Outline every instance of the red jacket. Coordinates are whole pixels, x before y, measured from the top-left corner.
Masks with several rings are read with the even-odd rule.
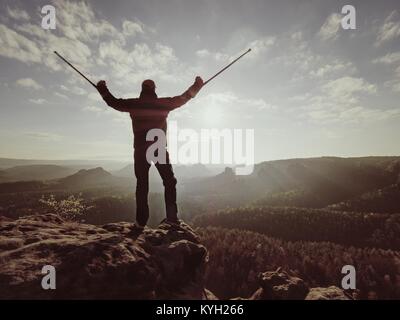
[[[182,106],[197,94],[201,87],[195,83],[181,95],[173,97],[168,97],[158,98],[156,94],[153,96],[142,96],[138,98],[120,99],[114,97],[110,92],[106,86],[99,88],[99,91],[107,105],[121,112],[129,112],[132,120],[132,125],[134,133],[141,132],[145,132],[151,129],[156,128],[166,131],[167,127],[166,119],[170,111]]]

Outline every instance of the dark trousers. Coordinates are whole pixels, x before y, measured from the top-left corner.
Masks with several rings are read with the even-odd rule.
[[[149,218],[148,193],[149,191],[149,170],[151,165],[146,158],[146,154],[147,146],[142,144],[135,143],[134,160],[134,170],[137,181],[136,190],[136,221],[141,225],[146,225]],[[172,167],[169,160],[169,155],[166,150],[166,163],[164,164],[156,163],[155,165],[162,179],[164,187],[164,194],[167,219],[171,221],[177,221],[176,187],[177,180],[174,175]]]

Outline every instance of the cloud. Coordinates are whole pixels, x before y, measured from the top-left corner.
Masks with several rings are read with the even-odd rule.
[[[290,37],[291,37],[292,40],[297,41],[302,41],[303,39],[303,33],[301,31],[297,31],[293,33],[292,33]]]
[[[76,75],[75,71],[74,71],[63,63],[60,67],[60,63],[62,63],[53,53],[54,48],[65,57],[69,61],[74,64],[78,66],[82,69],[87,72],[93,64],[93,54],[90,48],[83,42],[76,40],[70,40],[64,37],[58,37],[51,34],[47,39],[47,43],[43,44],[44,48],[43,50],[47,55],[45,64],[53,70],[56,71],[62,70],[67,73]]]
[[[111,38],[118,39],[118,41],[124,42],[125,40],[116,28],[111,24],[107,21],[103,20],[99,21],[85,22],[84,29],[89,39],[85,39],[83,40],[89,41],[93,41],[100,38],[101,37],[107,37]]]
[[[84,89],[80,87],[76,86],[75,86],[71,88],[70,87],[70,92],[74,93],[76,95],[87,95],[88,92]]]
[[[88,105],[82,109],[86,112],[87,112],[95,114],[98,118],[104,116],[111,119],[113,122],[118,123],[122,123],[126,125],[130,124],[131,120],[127,113],[115,111],[115,110],[109,107],[104,105],[105,106],[89,105]]]
[[[20,21],[26,21],[30,19],[29,15],[28,14],[25,10],[22,10],[17,8],[13,8],[7,7],[7,11],[8,15],[9,16],[14,19]]]
[[[343,101],[347,100],[348,102],[354,101],[356,93],[366,93],[371,94],[376,93],[376,86],[365,81],[365,79],[346,76],[328,82],[322,87],[322,91],[329,95],[331,97],[338,100]]]
[[[86,95],[89,93],[84,89],[76,85],[72,85],[71,87],[68,87],[64,85],[60,85],[60,88],[64,91],[70,93],[72,93],[76,95]],[[72,83],[76,83],[76,81],[69,81]]]
[[[184,68],[179,63],[174,51],[171,47],[158,43],[151,47],[145,43],[135,43],[132,48],[128,48],[122,44],[116,41],[111,41],[107,42],[102,42],[99,47],[99,55],[101,60],[110,67],[114,78],[119,81],[119,85],[138,82],[146,78],[157,78],[171,82],[179,81],[182,75],[179,70]]]
[[[88,94],[88,98],[91,100],[98,102],[103,101],[100,95],[96,92],[92,92]]]
[[[397,92],[395,93],[400,93],[400,50],[399,52],[395,52],[386,54],[386,55],[379,58],[373,60],[373,63],[381,63],[387,65],[388,65],[392,68],[397,68],[394,70],[393,79],[389,80],[384,83],[385,86],[392,89],[392,91]]]
[[[57,29],[59,29],[65,37],[74,40],[83,40],[85,41],[90,40],[90,35],[84,31],[86,31],[85,26],[88,26],[89,30],[95,30],[89,25],[93,22],[95,22],[95,17],[94,13],[89,4],[83,1],[66,1],[58,0],[54,1],[54,5],[57,11]]]
[[[355,72],[355,68],[351,62],[344,62],[337,59],[330,63],[327,63],[314,70],[311,71],[310,74],[311,77],[322,78],[336,74],[342,72],[347,74],[351,74]]]
[[[197,51],[196,52],[196,56],[198,56],[200,58],[206,58],[210,56],[212,54],[206,49],[202,49]]]
[[[26,132],[22,134],[25,136],[27,136],[36,139],[50,141],[58,141],[62,139],[63,137],[61,135],[49,132]]]
[[[257,58],[268,51],[276,42],[276,37],[270,36],[261,37],[246,44],[245,48],[251,48],[251,54],[247,57],[252,58]],[[196,56],[200,58],[211,58],[217,61],[227,62],[232,60],[236,58],[240,55],[243,54],[243,50],[239,52],[233,53],[235,54],[230,54],[222,52],[212,52],[204,48],[196,51]]]
[[[122,25],[123,34],[126,36],[134,36],[138,34],[143,34],[144,32],[141,24],[136,22],[128,21],[130,20],[125,20]]]
[[[120,44],[115,41],[111,41],[107,42],[104,42],[100,43],[99,50],[100,58],[104,60],[110,60],[114,62],[117,62],[122,60],[126,60],[129,54]]]
[[[332,57],[319,55],[314,52],[311,45],[307,41],[303,39],[303,35],[297,32],[294,34],[290,32],[282,35],[276,39],[275,46],[277,49],[268,61],[269,65],[273,68],[278,65],[281,70],[274,70],[274,71],[286,76],[288,81],[292,83],[297,83],[302,82],[302,84],[307,77],[316,78],[317,74],[322,76],[327,73],[322,69],[318,71],[320,68],[324,68],[326,64],[331,64],[336,61],[340,64],[339,60]]]
[[[377,86],[356,75],[357,71],[356,65],[350,60],[345,60],[336,56],[332,53],[323,55],[315,52],[310,44],[301,32],[287,32],[269,43],[272,55],[267,66],[275,72],[281,72],[290,84],[282,88],[282,92],[288,93],[291,89],[301,88],[291,98],[287,99],[288,108],[281,108],[264,100],[251,99],[247,102],[245,98],[240,98],[234,94],[227,92],[199,98],[202,106],[211,105],[211,111],[219,107],[225,108],[229,106],[230,111],[234,109],[233,113],[243,115],[243,110],[250,110],[256,117],[262,115],[267,109],[270,113],[279,108],[280,112],[288,112],[287,116],[296,120],[307,121],[319,124],[336,123],[364,123],[376,120],[386,119],[397,114],[393,109],[387,108],[367,107],[368,103],[363,102],[370,96],[377,93]],[[214,53],[204,48],[196,53],[198,57],[206,59],[213,58]],[[327,27],[322,34],[327,39],[332,39],[337,36],[332,32],[328,34]],[[261,113],[254,113],[255,109]],[[340,20],[337,25],[340,29]],[[275,67],[279,65],[280,71]],[[284,98],[280,100],[284,103]],[[223,114],[227,114],[224,109]]]
[[[397,62],[400,62],[400,51],[398,52],[397,52],[386,54],[386,55],[379,58],[373,60],[373,63],[393,64]]]
[[[392,90],[396,92],[400,93],[400,81],[395,82],[391,83]]]
[[[87,111],[97,113],[99,114],[104,113],[105,108],[104,110],[104,108],[97,107],[99,106],[89,105],[91,106],[87,106],[82,109],[85,111]]]
[[[16,83],[17,85],[22,87],[29,88],[36,90],[42,89],[43,88],[42,85],[41,85],[34,80],[30,78],[22,78],[16,81]]]
[[[100,39],[111,39],[124,43],[125,41],[123,34],[107,21],[96,17],[91,7],[85,2],[81,1],[77,2],[67,1],[53,1],[57,11],[57,32],[49,32],[41,28],[40,25],[27,22],[15,24],[13,28],[0,25],[0,39],[5,39],[0,41],[0,55],[11,57],[27,63],[32,62],[41,63],[55,71],[61,71],[71,74],[72,70],[61,65],[60,61],[53,53],[54,49],[62,54],[67,60],[78,65],[86,71],[95,64],[96,57],[93,53],[91,47],[96,45]]]
[[[328,107],[317,110],[310,111],[307,115],[312,121],[323,125],[328,123],[347,124],[356,124],[369,123],[379,121],[384,121],[396,117],[400,117],[400,110],[392,108],[393,109],[375,109],[363,107],[359,105],[355,105],[347,108],[334,107],[328,108]]]
[[[194,103],[203,106],[208,106],[211,110],[215,108],[227,108],[231,113],[235,110],[242,114],[243,110],[246,110],[246,114],[251,108],[253,112],[254,111],[273,110],[277,107],[268,103],[264,99],[258,98],[247,98],[239,96],[233,92],[229,91],[224,91],[226,92],[212,93],[208,94],[197,99]],[[202,108],[197,108],[200,110]]]
[[[126,19],[117,27],[95,14],[90,4],[82,1],[77,2],[56,0],[52,2],[57,10],[57,32],[49,32],[43,29],[39,25],[24,21],[8,26],[0,25],[0,54],[29,64],[36,63],[46,67],[49,71],[61,71],[69,75],[67,82],[72,79],[74,83],[81,82],[80,78],[53,53],[55,49],[90,78],[99,78],[99,73],[108,80],[123,90],[146,78],[153,78],[157,81],[162,80],[168,83],[178,83],[189,77],[192,69],[179,61],[175,54],[173,48],[162,43],[149,44],[149,42],[131,41],[129,38],[139,35],[154,34],[153,30],[136,19],[132,21]],[[86,93],[71,89],[74,93],[82,95]]]
[[[338,32],[340,28],[342,16],[338,13],[334,13],[329,16],[320,29],[318,33],[318,36],[323,40],[335,40],[338,36]]]
[[[329,81],[316,88],[314,94],[307,93],[300,96],[294,97],[291,99],[295,104],[296,113],[293,113],[294,108],[289,109],[290,112],[300,119],[313,122],[320,125],[335,124],[361,124],[390,119],[392,117],[400,115],[400,110],[393,108],[367,107],[361,103],[361,98],[366,99],[368,95],[375,94],[377,90],[376,86],[360,78],[346,76]]]
[[[385,20],[383,25],[379,28],[377,38],[375,43],[376,47],[387,41],[393,40],[399,37],[400,35],[400,20],[398,11],[394,11],[389,14],[389,15]]]
[[[41,105],[45,103],[46,102],[47,102],[45,99],[41,98],[37,99],[29,99],[29,101],[35,104]]]
[[[9,28],[3,24],[0,24],[0,55],[27,63],[33,63],[31,62],[39,63],[42,61],[41,56],[41,51],[35,42]]]
[[[339,114],[339,119],[351,122],[359,123],[364,122],[378,121],[382,121],[396,117],[400,116],[400,110],[396,109],[374,109],[366,108],[361,106],[357,106],[343,111]]]
[[[306,40],[302,32],[287,32],[276,38],[273,49],[271,51],[271,59],[268,59],[268,65],[273,72],[278,74],[293,86],[310,86],[314,87],[318,86],[326,80],[331,79],[335,79],[341,76],[353,76],[357,71],[357,67],[351,60],[342,58],[334,54],[334,51],[322,54],[313,49],[313,44]]]
[[[69,39],[92,43],[96,42],[102,38],[106,37],[123,43],[127,40],[123,36],[132,36],[140,33],[144,33],[144,25],[139,21],[124,20],[122,24],[122,33],[116,27],[106,20],[99,18],[92,9],[91,5],[84,1],[72,1],[56,0],[54,3],[57,9],[57,29],[60,29],[64,36]]]
[[[68,100],[68,97],[65,95],[58,92],[55,92],[54,95],[63,99]]]
[[[83,108],[84,111],[95,113],[98,115],[103,115],[120,117],[121,115],[126,118],[127,114],[128,113],[118,112],[113,109],[109,107],[104,104],[104,105],[101,106],[97,105],[88,105]]]
[[[36,25],[29,23],[25,23],[16,25],[15,29],[22,33],[18,33],[8,28],[7,27],[10,41],[4,45],[9,46],[8,51],[15,47],[11,54],[3,53],[0,47],[0,54],[14,58],[26,63],[33,62],[42,64],[54,71],[63,70],[68,73],[72,73],[72,70],[60,66],[60,59],[53,54],[55,50],[59,52],[68,60],[73,63],[78,63],[81,67],[88,68],[91,66],[92,54],[91,50],[84,42],[74,39],[70,39],[65,36],[58,36],[43,29]],[[13,45],[17,40],[20,45]],[[21,58],[16,57],[11,55],[19,55]],[[1,33],[1,24],[0,26],[0,35]]]
[[[274,45],[276,41],[276,37],[265,37],[253,41],[249,43],[248,47],[252,49],[252,52],[250,56],[254,58],[265,53]]]
[[[295,102],[299,102],[308,101],[311,97],[312,96],[311,93],[307,92],[306,93],[298,95],[293,96],[289,98],[289,100]]]
[[[394,92],[399,93],[400,93],[400,70],[398,70],[398,77],[394,79],[387,81],[384,84],[385,86],[391,88]]]

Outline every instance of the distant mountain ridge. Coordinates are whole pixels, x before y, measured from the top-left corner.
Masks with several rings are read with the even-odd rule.
[[[128,179],[121,177],[116,177],[107,171],[100,167],[90,169],[82,169],[77,172],[62,178],[45,181],[38,180],[28,181],[23,181],[0,183],[0,193],[10,193],[17,192],[45,190],[49,191],[53,190],[76,191],[93,188],[112,187],[127,187],[133,182]]]
[[[37,164],[35,165],[24,165],[12,167],[4,170],[0,172],[0,182],[12,182],[21,181],[44,180],[50,180],[65,177],[74,173],[77,169],[55,165],[41,165]]]
[[[245,176],[233,175],[229,170],[219,175],[199,180],[191,184],[187,184],[184,192],[195,197],[209,198],[218,203],[216,207],[233,206],[240,206],[252,203],[259,205],[292,206],[322,208],[328,205],[351,199],[365,193],[389,186],[397,182],[400,174],[400,157],[375,157],[355,158],[322,157],[318,158],[291,159],[262,162],[256,165],[252,174]]]
[[[76,173],[71,175],[64,178],[58,179],[58,183],[70,188],[86,186],[86,187],[93,186],[97,186],[101,185],[108,184],[112,181],[113,177],[110,172],[105,171],[102,167],[98,167],[93,169],[81,169]]]
[[[88,169],[96,167],[102,167],[108,170],[118,170],[129,162],[126,161],[108,160],[82,160],[78,159],[74,160],[56,160],[46,159],[42,160],[34,159],[22,159],[4,158],[0,158],[0,170],[2,170],[17,166],[43,165],[54,165],[74,168],[76,171],[80,169]]]

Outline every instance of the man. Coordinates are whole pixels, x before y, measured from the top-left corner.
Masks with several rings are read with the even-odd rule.
[[[183,105],[191,99],[195,97],[203,85],[203,81],[200,77],[196,77],[194,84],[186,91],[181,95],[169,98],[158,98],[155,91],[156,87],[154,81],[150,80],[143,81],[142,86],[142,90],[139,98],[125,99],[118,99],[113,96],[108,89],[104,80],[98,82],[97,89],[107,104],[111,107],[122,112],[129,112],[131,117],[134,136],[134,169],[137,180],[136,193],[136,224],[138,228],[143,229],[147,222],[149,217],[148,197],[149,185],[149,180],[148,175],[151,164],[147,159],[146,154],[148,147],[154,142],[145,140],[147,133],[152,129],[162,129],[166,137],[167,123],[167,117],[169,112]],[[164,193],[166,210],[166,221],[172,224],[178,223],[178,213],[176,201],[176,181],[165,144],[166,159],[165,163],[154,163],[162,179],[165,191]]]

